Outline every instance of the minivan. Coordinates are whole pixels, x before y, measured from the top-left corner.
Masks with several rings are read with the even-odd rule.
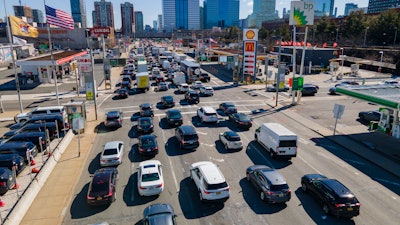
[[[229,198],[230,194],[230,188],[225,179],[222,173],[219,169],[218,166],[211,162],[207,161],[200,161],[202,162],[193,163],[190,167],[190,176],[199,191],[199,197],[201,201],[213,201],[224,202]]]

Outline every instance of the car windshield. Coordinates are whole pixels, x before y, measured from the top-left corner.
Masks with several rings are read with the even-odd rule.
[[[198,139],[198,135],[196,134],[187,134],[189,135],[184,135],[184,139],[185,141],[192,140],[197,140]]]
[[[92,192],[96,193],[97,192],[107,191],[109,187],[109,181],[110,177],[109,174],[107,174],[103,173],[105,174],[100,174],[94,177],[93,179],[92,188]]]
[[[165,96],[164,99],[165,101],[170,102],[168,101],[173,101],[173,97],[171,96]]]
[[[108,114],[107,115],[107,119],[118,119],[119,118],[119,114],[117,113],[110,113]]]
[[[238,136],[229,136],[226,138],[230,141],[240,141],[240,137]]]
[[[115,148],[111,149],[105,149],[103,155],[114,155],[118,153],[118,150]]]
[[[142,106],[142,110],[150,110],[151,108],[151,106]]]
[[[270,188],[271,191],[279,191],[288,190],[289,188],[290,187],[286,184],[282,184],[280,185],[271,185]]]
[[[228,108],[233,108],[236,106],[232,103],[225,103],[225,107]]]
[[[151,123],[152,122],[148,119],[143,119],[140,121],[140,125],[150,125]]]
[[[158,173],[150,173],[148,174],[142,174],[142,182],[149,182],[159,180],[160,178]]]
[[[144,138],[141,140],[142,146],[143,147],[145,148],[152,147],[156,144],[155,139],[151,138]]]
[[[160,214],[151,215],[153,216],[149,217],[147,222],[149,222],[145,224],[148,225],[155,225],[162,224],[169,225],[173,225],[173,219],[171,214],[169,213],[158,213]]]
[[[250,121],[250,117],[249,119],[248,115],[244,114],[239,114],[238,117],[240,121]]]
[[[228,187],[227,183],[225,182],[221,182],[223,183],[213,184],[206,184],[205,182],[206,189],[209,190],[213,190],[220,189]]]

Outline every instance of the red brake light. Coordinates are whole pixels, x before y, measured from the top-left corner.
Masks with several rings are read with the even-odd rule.
[[[147,189],[141,186],[138,188],[142,190]]]
[[[112,196],[113,192],[112,191],[108,191],[110,192],[106,195],[105,196],[105,197],[109,197]]]
[[[113,158],[116,160],[117,160],[121,159],[118,157]]]
[[[0,186],[6,186],[6,182],[0,182]]]
[[[344,207],[346,205],[344,204],[335,204],[335,208]]]
[[[184,140],[181,140],[181,143],[184,144]]]
[[[206,194],[210,194],[210,192],[204,190],[205,195]]]
[[[96,199],[94,198],[96,197],[87,196],[87,199],[90,200]]]
[[[157,188],[159,188],[163,186],[162,182],[160,185],[157,185]]]
[[[361,204],[360,203],[356,203],[355,206],[361,206]]]

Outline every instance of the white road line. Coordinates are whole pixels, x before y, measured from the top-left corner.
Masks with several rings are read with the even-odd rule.
[[[212,160],[216,161],[220,163],[224,162],[224,159],[219,159],[211,157],[209,157],[210,162]]]
[[[209,134],[205,132],[201,132],[197,131],[198,134],[207,135]]]
[[[322,174],[319,170],[314,167],[309,163],[302,157],[298,154],[297,153],[297,158],[299,158],[301,160],[307,165],[315,171],[320,174]]]
[[[99,109],[100,107],[108,98],[112,96],[112,94],[110,94],[104,98],[102,102],[101,100],[101,102],[98,106]]]
[[[130,173],[131,175],[134,174],[134,164],[132,161],[130,168]],[[134,201],[134,197],[135,193],[134,191],[130,192],[132,193],[130,197],[130,200],[131,202]],[[132,185],[133,187],[133,182]],[[134,190],[134,187],[133,188]]]

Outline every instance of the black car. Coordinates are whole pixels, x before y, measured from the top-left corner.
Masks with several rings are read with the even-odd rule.
[[[139,136],[138,147],[139,153],[142,155],[154,155],[158,154],[158,145],[157,141],[156,136],[151,134],[149,134],[145,135]]]
[[[246,177],[248,181],[252,183],[260,195],[260,199],[269,203],[283,203],[289,201],[291,197],[291,191],[286,181],[282,175],[276,170],[264,165],[255,165],[247,168],[246,173]]]
[[[31,142],[6,142],[8,143],[1,144],[0,147],[0,154],[17,154],[23,157],[26,163],[27,161],[28,163],[27,152],[33,157],[36,157],[38,153],[38,149],[37,149],[36,145]]]
[[[90,183],[87,195],[87,203],[90,205],[105,205],[110,204],[116,200],[116,188],[118,177],[118,170],[113,167],[106,167],[108,168],[103,168],[96,170]]]
[[[131,89],[131,80],[130,76],[124,76],[122,79],[121,83],[121,87],[124,88]]]
[[[59,130],[60,131],[69,129],[69,125],[68,121],[65,120],[62,115],[56,114],[43,114],[41,115],[36,115],[31,118],[26,122],[29,123],[39,123],[56,122],[57,124],[57,126]]]
[[[314,96],[318,91],[319,87],[317,85],[309,84],[304,84],[302,89],[301,92],[303,96]]]
[[[106,116],[106,120],[105,120],[104,124],[106,128],[118,128],[122,127],[122,123],[123,117],[122,112],[118,111],[109,111]]]
[[[210,78],[211,79],[209,75],[206,73],[202,73],[198,76],[198,80],[200,80],[202,82],[210,82]]]
[[[368,123],[372,121],[380,121],[381,116],[381,112],[376,110],[372,111],[363,111],[358,113],[360,120],[368,122]]]
[[[118,90],[117,93],[118,98],[121,99],[127,98],[129,96],[128,89],[126,88],[122,88]]]
[[[162,81],[163,82],[159,82],[158,85],[157,89],[158,87],[158,91],[167,91],[168,90],[168,86],[167,83]]]
[[[153,121],[151,117],[140,117],[138,120],[137,128],[138,134],[141,134],[150,133],[154,131]]]
[[[346,187],[341,183],[335,179],[330,179],[323,175],[319,174],[308,174],[301,177],[301,182],[302,190],[311,194],[315,198],[322,204],[322,208],[325,214],[331,214],[335,216],[339,216],[349,218],[359,215],[360,211],[360,204],[358,200],[352,192]]]
[[[22,132],[24,133],[20,133],[16,134],[7,140],[7,143],[12,142],[31,142],[36,145],[37,149],[39,149],[39,151],[44,150],[50,144],[50,140],[51,139],[47,138],[46,132]]]
[[[237,109],[234,103],[230,102],[224,102],[219,105],[219,109],[223,111],[224,113],[228,115],[234,113],[238,112],[237,111]]]
[[[0,167],[3,167],[13,170],[14,167],[16,171],[16,174],[19,174],[26,166],[25,159],[18,154],[0,154]]]
[[[167,124],[170,126],[179,126],[183,124],[183,119],[182,115],[180,111],[175,109],[171,109],[166,112],[166,116]]]
[[[3,135],[3,138],[9,138],[19,133],[26,132],[35,132],[35,131],[39,132],[43,132],[47,130],[51,141],[52,140],[53,140],[57,132],[57,130],[56,123],[52,122],[48,122],[46,123],[29,123],[19,129],[10,130]]]
[[[175,106],[175,102],[173,97],[169,95],[167,96],[162,96],[161,99],[161,105],[165,108],[173,107]]]
[[[190,125],[183,125],[175,129],[175,135],[179,143],[180,148],[183,149],[195,149],[199,147],[199,138],[197,133],[194,127]]]
[[[153,117],[154,115],[153,107],[152,104],[148,103],[144,103],[139,105],[140,111],[140,116],[145,117]]]
[[[191,90],[190,90],[185,93],[185,100],[189,103],[193,103],[198,104],[200,101],[200,95],[197,91]]]
[[[144,225],[176,225],[175,215],[173,207],[169,204],[165,204],[157,203],[159,204],[154,204],[149,206],[144,209],[143,216],[144,217],[142,221]]]
[[[233,113],[228,115],[230,121],[238,128],[245,129],[249,129],[251,126],[252,128],[252,120],[247,114],[241,113]]]
[[[4,195],[7,191],[15,187],[16,183],[16,181],[13,175],[13,173],[10,169],[2,167],[0,167],[0,195]]]

